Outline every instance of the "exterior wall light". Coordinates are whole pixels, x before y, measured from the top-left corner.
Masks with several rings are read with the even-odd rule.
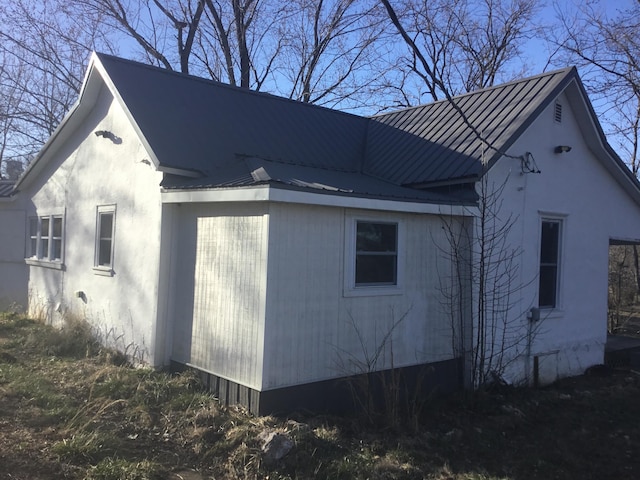
[[[94,132],[95,136],[106,138],[110,140],[115,144],[120,144],[122,143],[122,139],[111,132],[109,131],[103,130],[99,130]]]
[[[554,152],[558,154],[561,153],[566,153],[571,151],[572,147],[564,145],[560,145],[555,147]]]

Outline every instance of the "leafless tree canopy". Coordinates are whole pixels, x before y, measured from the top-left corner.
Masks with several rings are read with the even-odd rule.
[[[79,24],[73,10],[69,10],[65,2],[49,1],[17,0],[0,5],[0,47],[0,168],[4,162],[28,161],[38,150],[76,100],[90,49],[95,48],[110,50],[108,42],[104,42],[98,30],[99,16]]]
[[[534,28],[540,3],[535,0],[248,0],[17,0],[0,5],[0,173],[3,160],[28,160],[37,151],[75,101],[90,50],[116,54],[172,70],[202,76],[241,87],[272,92],[295,100],[369,113],[442,99],[531,73],[522,52],[529,38],[540,33]],[[608,126],[634,172],[638,172],[638,133],[640,105],[638,70],[638,31],[640,5],[636,2],[612,18],[603,13],[604,0],[581,3],[581,10],[562,15],[547,42],[566,55],[554,58],[591,67],[600,75],[587,75],[589,93],[615,100],[608,103],[620,120]]]
[[[433,100],[443,99],[453,95],[491,86],[498,80],[508,80],[522,75],[525,65],[520,57],[524,44],[535,32],[532,20],[537,11],[538,2],[534,0],[405,0],[401,2],[382,0],[392,23],[402,38],[407,52],[403,59],[405,67],[401,70],[405,78],[408,72],[422,80],[421,96],[426,96]],[[405,101],[410,98],[405,94]]]
[[[560,26],[550,37],[550,43],[554,44],[559,51],[556,62],[575,64],[580,67],[587,87],[596,102],[600,104],[606,103],[608,111],[603,116],[608,133],[617,140],[616,146],[636,176],[640,170],[638,155],[640,120],[640,2],[633,1],[627,9],[605,10],[605,2],[586,2],[580,4],[579,10],[568,10],[555,6]],[[615,122],[607,122],[606,118],[615,117]]]

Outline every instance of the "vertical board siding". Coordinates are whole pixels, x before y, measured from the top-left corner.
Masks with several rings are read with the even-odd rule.
[[[380,346],[384,344],[372,369],[377,370],[453,359],[450,323],[442,305],[440,291],[443,276],[451,272],[449,258],[442,252],[442,245],[446,246],[440,219],[436,216],[382,212],[359,212],[336,208],[278,204],[270,209],[270,225],[267,309],[265,331],[265,368],[263,388],[269,389],[361,373],[370,365]],[[344,296],[345,262],[351,261],[346,250],[346,217],[361,214],[367,218],[400,222],[403,231],[401,251],[403,289],[396,295]],[[392,325],[402,317],[402,321],[393,329]],[[385,336],[392,328],[393,332],[385,341]]]
[[[328,360],[326,354],[336,343],[336,332],[333,326],[340,308],[340,295],[343,273],[343,209],[332,208],[277,204],[272,206],[270,213],[270,227],[267,302],[267,315],[265,327],[265,366],[266,388],[302,382],[319,377],[318,371],[325,372]]]
[[[201,216],[196,219],[196,234],[192,332],[189,364],[193,365],[249,386],[259,385],[260,370],[261,304],[263,300],[265,251],[263,238],[265,234],[266,220],[262,215],[238,215],[234,216]]]

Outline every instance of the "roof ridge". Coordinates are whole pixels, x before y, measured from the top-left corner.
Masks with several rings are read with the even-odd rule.
[[[254,96],[258,96],[269,99],[291,103],[309,108],[318,109],[357,118],[366,118],[368,117],[344,111],[311,103],[304,102],[268,92],[255,90],[234,85],[188,73],[172,70],[134,60],[100,52],[94,52],[104,67],[103,59],[105,58],[111,61],[129,64],[136,67],[152,70],[158,73],[177,77],[215,86],[229,90],[237,93]]]
[[[561,74],[565,76],[575,71],[577,74],[577,70],[575,66],[569,66],[563,68],[530,76],[512,80],[508,82],[490,86],[477,90],[456,95],[451,97],[454,102],[457,100],[481,94],[492,90],[501,89],[521,83],[529,82],[543,77],[559,75]],[[400,112],[406,112],[429,106],[430,108],[444,103],[448,103],[449,99],[444,99],[438,100],[417,105],[410,107],[406,107],[381,113],[367,117],[371,119],[382,117]]]

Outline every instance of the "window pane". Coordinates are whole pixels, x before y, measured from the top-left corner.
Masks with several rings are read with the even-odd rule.
[[[558,284],[558,278],[559,246],[561,221],[543,221],[541,227],[540,261],[539,280],[539,307],[555,308],[557,306]]]
[[[30,244],[29,255],[31,257],[38,257],[38,217],[31,217],[29,220]]]
[[[60,217],[54,217],[53,220],[53,236],[56,237],[61,237],[62,235],[62,218]]]
[[[44,218],[44,216],[41,220],[41,235],[44,239],[49,237],[49,226],[50,222],[49,218]],[[46,253],[46,250],[43,250],[44,253]]]
[[[112,267],[113,226],[114,214],[113,212],[99,212],[98,225],[97,260],[97,265],[101,266]]]
[[[397,225],[393,224],[362,222],[357,222],[357,229],[356,250],[359,252],[365,251],[374,252],[396,252],[397,244]]]
[[[361,254],[356,256],[356,285],[376,284],[395,285],[397,282],[396,274],[397,268],[396,255],[369,255]]]
[[[541,247],[541,254],[540,258],[541,263],[557,263],[558,257],[559,225],[560,226],[558,222],[542,222]]]
[[[43,238],[41,241],[41,248],[42,248],[41,252],[41,256],[44,258],[48,258],[49,254],[49,243],[48,239]]]
[[[112,235],[113,217],[113,213],[101,213],[100,216],[100,235],[99,233],[101,239],[110,239]]]
[[[52,260],[60,260],[61,258],[62,247],[62,243],[61,239],[56,239],[52,240]]]
[[[103,266],[111,266],[111,239],[100,239],[99,244],[98,265]]]
[[[539,307],[556,307],[557,278],[557,266],[541,266],[540,271],[539,300]]]

